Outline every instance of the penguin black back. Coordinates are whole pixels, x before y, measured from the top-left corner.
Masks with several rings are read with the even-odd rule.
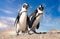
[[[31,20],[29,19],[29,21],[28,25],[29,23],[29,28],[31,28],[34,21],[35,21],[37,12],[38,12],[37,9],[30,15],[30,17],[29,18],[31,17],[32,16]]]

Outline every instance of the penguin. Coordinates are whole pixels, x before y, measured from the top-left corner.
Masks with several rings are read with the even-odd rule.
[[[29,31],[32,31],[34,33],[38,33],[34,30],[39,28],[40,20],[43,14],[44,7],[41,5],[29,16],[29,22],[28,20],[29,24],[28,22],[29,27]]]
[[[22,8],[21,8],[15,21],[16,31],[17,35],[22,34],[20,33],[25,33],[27,29],[27,10],[29,7],[30,6],[26,3],[25,2],[22,6]]]

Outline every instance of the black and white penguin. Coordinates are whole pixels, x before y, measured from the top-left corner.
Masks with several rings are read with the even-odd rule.
[[[25,2],[22,6],[21,10],[19,12],[17,17],[15,21],[16,29],[17,35],[21,34],[22,32],[26,32],[27,28],[27,10],[29,7],[30,6],[26,3]]]
[[[29,16],[29,22],[28,20],[29,24],[28,22],[29,28],[28,30],[32,31],[34,33],[38,33],[34,30],[39,28],[40,20],[43,14],[44,7],[41,5]]]

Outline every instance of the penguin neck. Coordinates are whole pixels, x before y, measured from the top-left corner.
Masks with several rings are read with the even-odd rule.
[[[27,11],[25,7],[24,9],[22,6],[21,12],[26,11]]]
[[[38,11],[36,15],[37,17],[38,14],[42,14],[44,12],[42,11],[38,9],[37,8]]]
[[[44,12],[38,9],[38,13],[42,13]]]

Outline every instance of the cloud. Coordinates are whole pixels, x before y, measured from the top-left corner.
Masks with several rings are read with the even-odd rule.
[[[13,28],[11,27],[14,27],[14,24],[15,18],[11,17],[6,17],[0,16],[0,26],[2,26],[2,28],[5,27],[5,28],[9,27]],[[0,28],[1,28],[1,27],[0,27]]]
[[[15,30],[16,28],[16,26],[14,26],[15,18],[11,17],[8,17],[0,16],[0,32],[3,32],[11,30]]]
[[[0,22],[0,28],[4,28],[8,27],[8,25],[1,21]]]
[[[52,18],[51,16],[47,15],[48,16],[43,16],[42,24],[40,25],[47,26],[59,26],[60,24],[59,18],[60,20],[59,16],[58,18]]]
[[[0,9],[0,11],[1,11],[7,14],[13,14],[13,11],[6,9]]]

